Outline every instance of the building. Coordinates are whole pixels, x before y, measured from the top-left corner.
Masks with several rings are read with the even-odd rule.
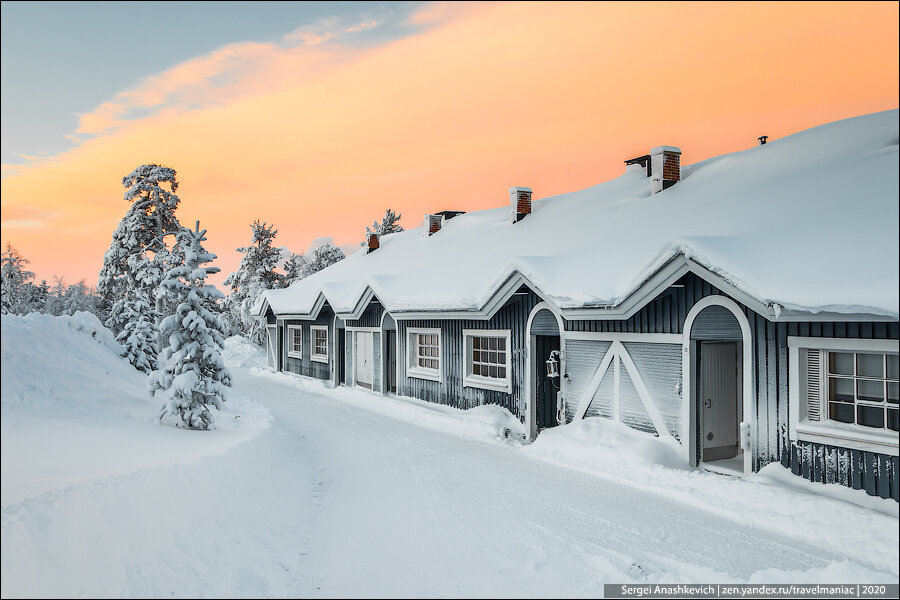
[[[453,210],[426,216],[425,227],[370,240],[369,248],[286,289],[267,291],[253,310],[269,325],[269,362],[273,368],[327,381],[467,408],[488,402],[504,406],[523,421],[532,439],[543,429],[582,418],[609,418],[681,442],[685,462],[722,473],[747,474],[775,461],[813,481],[835,482],[898,500],[898,359],[900,332],[898,317],[898,110],[828,124],[740,152],[681,167],[681,150],[664,145],[626,164],[626,172],[617,179],[577,192],[533,201],[530,188],[511,187],[507,206],[464,214]]]

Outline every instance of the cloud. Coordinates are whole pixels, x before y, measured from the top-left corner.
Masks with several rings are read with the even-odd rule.
[[[170,68],[115,96],[82,119],[81,143],[48,161],[22,167],[3,165],[3,236],[14,225],[15,242],[39,272],[95,278],[115,225],[126,211],[121,178],[139,164],[162,163],[178,169],[181,221],[200,219],[224,276],[239,264],[234,248],[248,244],[248,224],[257,218],[278,225],[278,244],[292,249],[309,248],[311,240],[328,236],[343,247],[360,243],[366,226],[390,208],[407,216],[412,227],[422,214],[445,209],[470,210],[505,205],[510,185],[530,185],[539,197],[583,188],[620,174],[623,160],[665,142],[684,148],[687,162],[735,150],[735,140],[755,141],[762,122],[773,138],[834,119],[897,106],[896,4],[820,5],[812,22],[805,7],[796,5],[698,4],[690,15],[680,5],[658,4],[652,12],[628,3],[474,3],[425,6],[404,33],[356,43],[368,31],[396,33],[397,22],[363,27],[366,17],[297,32],[297,42],[233,44]],[[305,44],[303,33],[322,35],[329,30],[339,33],[325,42]],[[36,212],[10,213],[17,205],[63,215],[56,220]],[[675,49],[667,59],[658,53],[661,47]]]
[[[272,92],[292,86],[313,75],[315,71],[340,60],[347,50],[331,44],[327,49],[312,48],[349,35],[374,29],[382,23],[377,19],[368,17],[361,21],[346,22],[334,16],[301,26],[284,35],[281,44],[250,42],[233,43],[202,56],[181,63],[160,73],[145,78],[134,88],[119,93],[110,100],[102,103],[88,113],[80,114],[77,130],[69,138],[77,143],[94,136],[109,134],[133,122],[158,114],[164,110],[176,115],[191,110],[221,106],[260,92]]]
[[[44,227],[52,224],[52,222],[61,218],[63,214],[45,208],[27,205],[21,206],[4,206],[2,212],[2,227],[5,229],[20,229],[24,228],[29,229]]]

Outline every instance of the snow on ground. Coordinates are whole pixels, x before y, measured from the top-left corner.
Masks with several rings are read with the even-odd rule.
[[[2,484],[0,488],[0,503],[4,507],[64,487],[153,467],[168,465],[222,452],[267,427],[271,416],[263,407],[235,393],[220,412],[216,412],[217,433],[185,432],[153,424],[162,403],[151,398],[146,387],[147,377],[119,357],[121,350],[110,331],[92,314],[80,312],[68,318],[34,313],[23,317],[3,315],[2,320],[2,376],[0,380],[2,449]]]
[[[467,411],[348,389],[329,390],[320,383],[258,368],[264,354],[241,340],[230,339],[225,354],[235,378],[236,396],[215,432],[188,432],[152,424],[158,406],[144,395],[143,377],[118,358],[114,342],[87,316],[65,319],[37,316],[3,318],[3,497],[0,572],[1,596],[392,597],[517,597],[600,596],[603,583],[648,582],[848,582],[897,583],[898,504],[832,485],[810,484],[774,464],[755,476],[739,479],[685,469],[669,443],[597,419],[544,432],[534,444],[524,445],[520,423],[496,406]]]

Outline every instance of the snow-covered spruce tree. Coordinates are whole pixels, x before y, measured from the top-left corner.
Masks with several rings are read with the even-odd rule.
[[[32,305],[33,287],[31,281],[35,274],[25,269],[29,262],[9,242],[0,255],[0,313],[5,314],[26,314],[34,309]]]
[[[392,209],[387,209],[381,223],[374,221],[371,227],[366,226],[366,234],[377,233],[380,235],[385,235],[404,231],[404,228],[398,223],[402,216],[403,215],[395,213]],[[366,245],[366,240],[360,244],[364,246]]]
[[[213,286],[206,283],[206,277],[220,270],[216,267],[202,267],[217,258],[202,247],[206,230],[200,231],[198,221],[196,231],[184,229],[179,235],[185,258],[183,265],[170,268],[156,295],[167,298],[167,304],[175,307],[173,313],[165,317],[160,324],[160,335],[165,345],[159,357],[156,370],[150,376],[149,387],[154,396],[164,401],[157,422],[182,428],[208,430],[215,428],[213,416],[210,412],[209,405],[220,409],[231,383],[231,375],[222,358],[224,343],[223,324],[204,306],[207,301],[220,298],[224,295]]]
[[[155,323],[156,312],[151,305],[150,300],[144,296],[144,291],[139,288],[125,291],[126,297],[122,306],[123,330],[117,335],[116,340],[124,347],[123,356],[136,368],[148,374],[154,370],[157,356],[156,348],[159,337],[159,331]]]
[[[252,234],[252,242],[250,246],[237,248],[243,255],[238,270],[230,274],[223,283],[232,289],[225,301],[225,310],[229,327],[232,333],[242,335],[260,346],[264,344],[264,327],[250,314],[250,310],[260,294],[266,290],[282,287],[283,275],[275,270],[281,261],[281,249],[272,245],[277,232],[274,226],[256,220],[251,224]]]
[[[339,248],[329,241],[312,251],[310,258],[307,259],[306,266],[303,273],[303,278],[307,277],[321,270],[346,258],[345,253]]]
[[[165,239],[175,235],[181,228],[174,213],[180,201],[175,192],[178,186],[175,170],[164,166],[150,164],[140,166],[122,179],[125,190],[124,199],[132,203],[128,211],[116,228],[110,247],[105,255],[97,289],[101,299],[101,311],[108,316],[105,324],[118,335],[126,326],[125,303],[135,301],[134,294],[127,294],[135,286],[141,287],[143,299],[150,301],[151,308],[156,289],[165,272],[173,265],[173,258]],[[131,272],[137,268],[141,270],[140,274]],[[161,310],[161,302],[154,309]],[[146,318],[156,318],[147,313]],[[128,312],[133,316],[133,309]]]
[[[282,287],[287,287],[303,278],[303,274],[306,267],[306,260],[303,254],[290,253],[292,254],[285,262],[283,266],[285,273],[282,282]]]

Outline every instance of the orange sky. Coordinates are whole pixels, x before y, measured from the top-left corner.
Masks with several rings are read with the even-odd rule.
[[[155,162],[176,168],[179,176],[180,220],[187,226],[199,218],[224,274],[236,268],[240,257],[233,249],[249,241],[249,222],[258,218],[278,226],[278,243],[299,252],[321,237],[333,237],[338,245],[361,242],[366,227],[389,207],[403,214],[404,227],[419,226],[423,213],[449,209],[470,211],[505,204],[510,185],[530,185],[538,198],[587,187],[621,174],[624,160],[662,144],[680,146],[685,164],[752,146],[761,133],[777,138],[821,123],[898,107],[898,3],[691,3],[467,4],[426,6],[413,17],[432,26],[421,33],[364,49],[342,44],[340,34],[323,43],[307,39],[296,45],[236,43],[153,76],[80,118],[79,144],[66,153],[26,167],[4,166],[2,185],[2,241],[18,247],[40,279],[57,274],[94,284],[114,228],[127,209],[120,179],[139,164]],[[129,117],[138,108],[151,116]]]

